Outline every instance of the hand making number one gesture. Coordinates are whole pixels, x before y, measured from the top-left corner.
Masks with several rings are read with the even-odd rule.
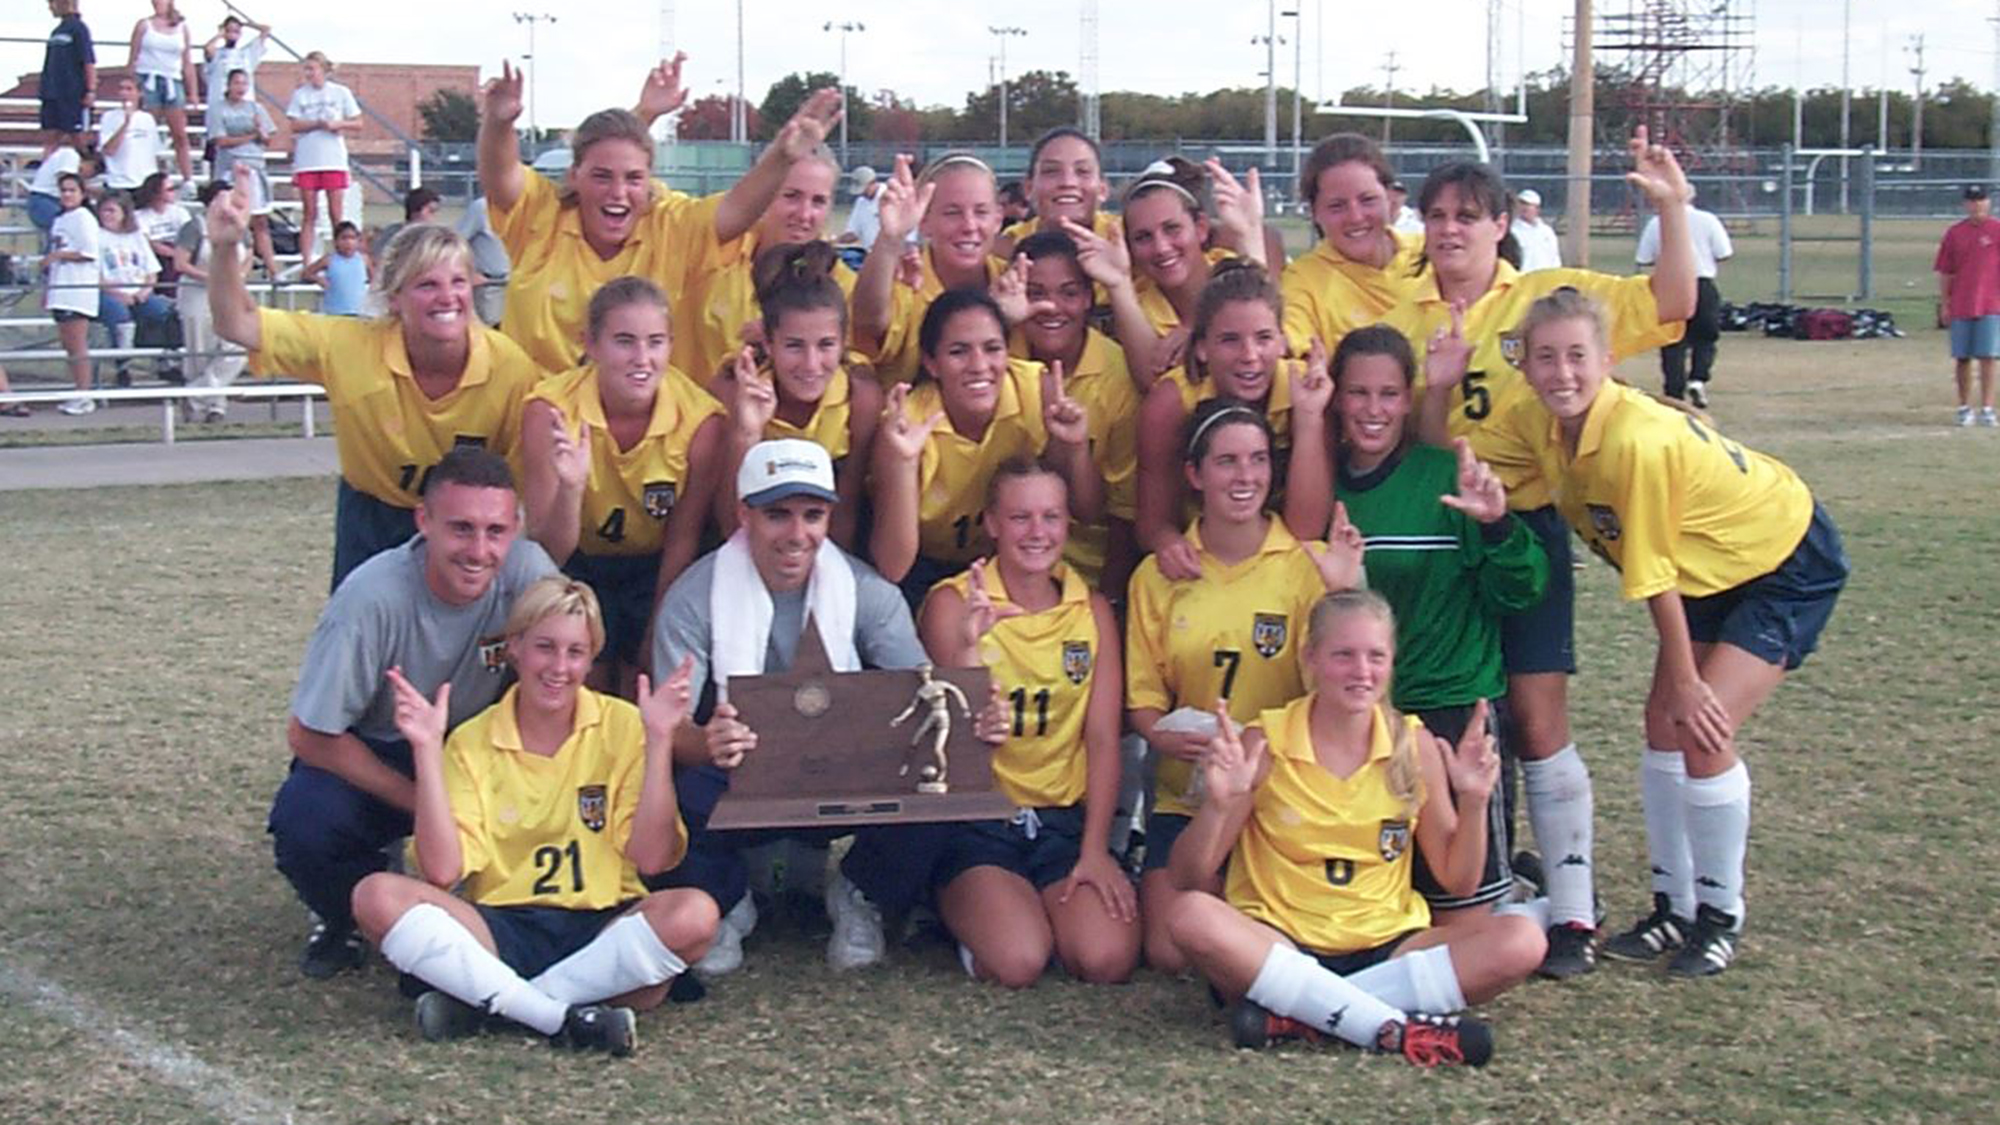
[[[1226,700],[1218,700],[1215,709],[1218,726],[1208,745],[1208,750],[1202,761],[1203,781],[1208,800],[1219,803],[1246,798],[1254,791],[1263,757],[1264,743],[1261,738],[1251,740],[1252,746],[1247,748],[1243,733],[1238,731],[1228,713]]]
[[[398,731],[414,750],[434,750],[442,746],[448,724],[449,704],[451,686],[448,681],[440,685],[434,699],[428,698],[404,677],[400,667],[391,667],[386,674],[395,695],[394,722]]]
[[[1087,408],[1081,403],[1069,396],[1064,386],[1064,373],[1061,361],[1054,361],[1045,366],[1041,374],[1044,425],[1050,439],[1075,447],[1086,447],[1089,441]]]
[[[1343,503],[1336,501],[1325,549],[1317,549],[1308,541],[1301,540],[1300,545],[1318,569],[1325,589],[1330,593],[1359,588],[1363,584],[1365,547],[1362,535],[1350,522]]]
[[[1462,437],[1453,440],[1458,465],[1456,494],[1439,496],[1441,503],[1465,514],[1480,524],[1496,523],[1507,515],[1507,501],[1505,489],[1492,469],[1473,454],[1469,442]]]

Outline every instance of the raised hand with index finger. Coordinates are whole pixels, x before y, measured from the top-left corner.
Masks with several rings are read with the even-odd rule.
[[[943,410],[937,410],[921,422],[913,420],[905,407],[910,388],[908,384],[898,383],[889,393],[876,439],[891,454],[901,461],[912,462],[919,460],[931,434],[947,419]]]
[[[685,52],[677,52],[671,59],[663,60],[649,70],[643,82],[635,110],[636,115],[649,124],[658,118],[674,112],[687,102],[688,93],[682,82],[683,67],[687,57]]]
[[[1366,548],[1361,533],[1350,523],[1343,503],[1336,501],[1325,549],[1316,549],[1309,541],[1301,540],[1300,545],[1319,571],[1324,588],[1330,593],[1362,587],[1365,580],[1364,556]]]
[[[415,751],[431,751],[442,747],[448,725],[450,690],[450,681],[441,684],[434,699],[428,698],[405,677],[399,667],[392,667],[385,673],[395,697],[394,722],[399,732]]]
[[[1218,725],[1201,763],[1204,787],[1208,801],[1225,802],[1245,798],[1254,791],[1262,757],[1261,739],[1254,748],[1246,748],[1246,740],[1236,727],[1228,712],[1226,700],[1218,700],[1214,709]]]
[[[518,119],[524,109],[523,91],[524,87],[523,74],[511,66],[511,62],[503,59],[501,73],[487,82],[482,89],[480,110],[484,119],[503,124],[511,124]]]
[[[1458,464],[1456,495],[1440,495],[1440,503],[1464,513],[1479,523],[1492,524],[1507,516],[1507,501],[1505,489],[1492,469],[1474,455],[1468,441],[1461,437],[1452,441]]]
[[[1058,359],[1045,366],[1041,374],[1044,425],[1050,439],[1079,447],[1087,446],[1089,440],[1087,408],[1080,402],[1069,396],[1064,386],[1062,364]]]

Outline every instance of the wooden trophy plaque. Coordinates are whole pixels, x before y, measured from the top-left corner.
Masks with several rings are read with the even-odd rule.
[[[1009,818],[1017,810],[993,785],[990,746],[974,736],[974,717],[988,702],[991,678],[985,668],[833,672],[815,622],[808,616],[790,671],[729,679],[726,694],[741,720],[758,734],[757,745],[731,774],[729,787],[709,817],[713,829],[804,827]],[[935,776],[934,700],[942,700],[950,716],[942,749],[947,762],[942,780]],[[934,685],[923,699],[918,697],[928,681]]]

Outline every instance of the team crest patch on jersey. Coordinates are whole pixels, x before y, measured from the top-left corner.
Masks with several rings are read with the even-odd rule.
[[[643,506],[647,515],[656,519],[666,519],[674,507],[676,499],[676,486],[673,481],[649,482],[643,488]]]
[[[1074,684],[1082,684],[1090,674],[1092,659],[1089,643],[1084,641],[1067,641],[1063,643],[1062,662],[1063,671]]]
[[[1285,646],[1288,634],[1288,619],[1285,614],[1254,614],[1253,629],[1253,644],[1260,655],[1268,659],[1276,656]]]
[[[1506,362],[1515,368],[1520,369],[1524,346],[1523,340],[1518,336],[1510,333],[1500,337],[1499,342],[1501,355]]]
[[[483,668],[488,672],[497,673],[503,672],[506,666],[504,637],[481,638],[477,645],[477,652]]]
[[[1607,541],[1617,541],[1621,534],[1621,526],[1616,513],[1610,506],[1587,503],[1586,507],[1593,529],[1598,537]]]
[[[1394,862],[1409,848],[1411,833],[1410,823],[1405,820],[1386,820],[1381,822],[1378,838],[1378,850],[1384,862]]]
[[[600,832],[605,828],[607,805],[607,791],[605,785],[584,785],[577,789],[578,815],[584,826],[593,832]]]

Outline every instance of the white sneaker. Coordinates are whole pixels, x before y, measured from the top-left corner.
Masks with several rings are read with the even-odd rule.
[[[58,408],[59,412],[66,415],[75,416],[87,415],[94,412],[99,408],[96,399],[85,396],[68,399],[62,402]]]
[[[1686,391],[1689,404],[1698,409],[1707,409],[1710,403],[1705,381],[1701,380],[1691,380],[1687,383]]]
[[[1978,418],[1979,425],[1983,427],[2000,427],[2000,416],[1993,407],[1986,407],[1981,409]]]
[[[743,941],[755,927],[758,919],[752,895],[746,892],[739,901],[720,921],[716,934],[706,954],[691,967],[702,979],[712,979],[739,970],[743,961]]]
[[[833,969],[841,971],[869,967],[883,960],[886,945],[881,912],[844,874],[836,873],[826,888],[826,907],[833,926],[827,949],[828,962]]]
[[[1957,407],[1956,424],[1960,427],[1969,427],[1975,424],[1975,413],[1972,407],[1965,405]]]

